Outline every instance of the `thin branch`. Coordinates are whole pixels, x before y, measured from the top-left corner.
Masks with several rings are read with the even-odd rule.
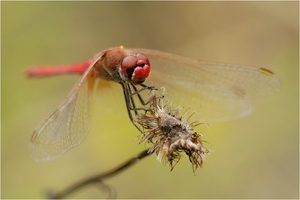
[[[105,179],[109,178],[118,174],[124,170],[128,168],[134,164],[138,162],[152,153],[148,153],[148,148],[137,155],[128,160],[119,166],[115,168],[101,174],[94,176],[88,178],[72,185],[67,188],[64,190],[55,194],[53,194],[49,197],[52,199],[60,199],[64,198],[74,192],[78,190],[91,184],[102,182]]]

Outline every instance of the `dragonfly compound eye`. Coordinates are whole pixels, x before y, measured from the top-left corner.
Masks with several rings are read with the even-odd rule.
[[[129,80],[136,84],[143,83],[148,76],[150,72],[150,64],[148,59],[145,55],[138,53],[138,54],[126,56],[123,60],[121,64],[121,67],[119,73],[122,79],[122,80],[127,81]]]

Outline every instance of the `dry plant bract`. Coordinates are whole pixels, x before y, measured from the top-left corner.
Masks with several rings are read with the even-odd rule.
[[[135,121],[142,127],[143,131],[139,137],[140,139],[140,143],[144,142],[150,145],[149,149],[149,153],[154,153],[157,155],[157,159],[163,164],[169,163],[172,171],[174,167],[179,161],[181,157],[181,152],[185,152],[192,164],[193,171],[202,166],[204,157],[209,153],[209,150],[203,146],[202,135],[193,131],[194,127],[206,123],[198,121],[189,122],[190,117],[194,114],[194,112],[185,119],[184,116],[187,112],[186,109],[182,115],[178,113],[183,109],[179,106],[175,108],[172,103],[164,105],[163,98],[164,100],[164,91],[163,87],[160,91],[152,90],[150,96],[150,102],[144,113],[139,113],[136,117]]]

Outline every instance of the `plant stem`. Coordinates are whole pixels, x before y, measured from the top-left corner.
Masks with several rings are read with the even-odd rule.
[[[55,194],[52,194],[50,198],[53,199],[60,199],[64,198],[68,195],[69,195],[75,191],[94,183],[98,183],[103,181],[103,180],[116,175],[124,170],[128,168],[134,164],[138,162],[152,153],[148,153],[148,149],[147,149],[143,151],[125,162],[119,166],[106,172],[87,178],[74,184],[70,186],[64,190]]]

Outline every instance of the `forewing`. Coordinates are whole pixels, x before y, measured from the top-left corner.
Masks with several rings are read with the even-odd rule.
[[[149,58],[151,67],[151,72],[145,84],[159,87],[164,86],[166,89],[166,98],[187,108],[191,108],[200,112],[203,119],[209,122],[224,121],[244,116],[252,112],[252,105],[251,100],[253,97],[267,95],[279,91],[280,85],[278,78],[270,71],[260,68],[213,62],[200,61],[158,51],[143,49],[128,49],[128,53],[143,53]]]
[[[89,74],[95,62],[94,61],[91,65],[81,77],[69,94],[57,108],[38,126],[32,135],[31,140],[32,143],[31,148],[33,158],[37,161],[47,161],[52,160],[62,155],[72,148],[78,146],[85,138],[90,128],[91,116],[91,98],[93,83],[93,78],[89,76]]]

